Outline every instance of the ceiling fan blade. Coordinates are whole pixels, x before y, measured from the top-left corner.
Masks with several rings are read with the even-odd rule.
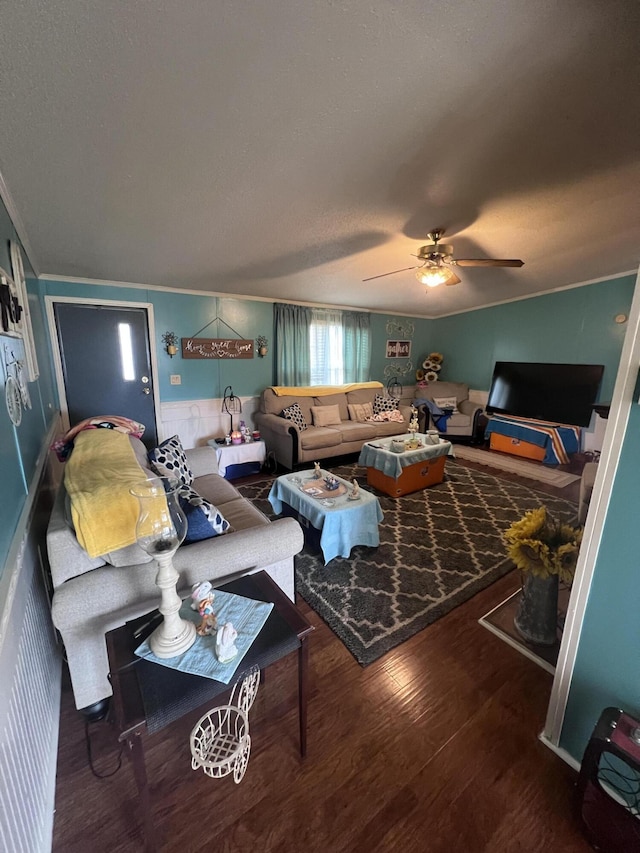
[[[366,278],[362,280],[364,282],[394,274],[405,271],[417,269],[417,266],[411,266],[413,267],[404,268],[386,273]]]
[[[521,260],[517,259],[455,259],[455,265],[463,267],[522,267],[525,263]]]
[[[449,276],[445,283],[446,286],[450,286],[455,285],[461,282],[461,280],[453,271],[449,270]]]

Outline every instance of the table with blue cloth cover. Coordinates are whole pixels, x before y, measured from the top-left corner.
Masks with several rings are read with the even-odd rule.
[[[416,438],[423,442],[418,449],[395,452],[391,449],[392,442],[405,441],[410,437],[406,434],[364,443],[357,463],[367,468],[367,483],[392,497],[396,497],[440,483],[444,475],[444,463],[446,455],[453,455],[451,442],[440,439],[437,444],[431,444],[426,435],[416,433]]]
[[[327,506],[320,500],[302,492],[300,486],[313,478],[313,471],[303,471],[278,477],[274,482],[269,494],[269,500],[275,513],[280,514],[289,507],[301,519],[307,522],[320,533],[320,546],[326,564],[336,556],[349,557],[354,545],[379,546],[379,534],[378,525],[383,519],[383,514],[377,497],[361,488],[359,500],[349,500],[352,484],[338,477],[338,481],[347,487],[347,493],[332,498],[333,506]],[[322,470],[322,477],[328,476],[329,472]]]

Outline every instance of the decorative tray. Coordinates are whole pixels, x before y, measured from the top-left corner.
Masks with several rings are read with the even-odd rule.
[[[340,481],[337,488],[331,490],[327,488],[323,481],[312,478],[303,482],[299,489],[311,497],[321,499],[334,498],[346,494],[347,490],[347,486]]]

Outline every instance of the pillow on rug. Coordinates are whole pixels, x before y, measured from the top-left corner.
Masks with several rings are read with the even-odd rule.
[[[190,486],[194,480],[193,475],[189,467],[185,453],[178,435],[174,435],[149,452],[148,457],[152,468],[158,476],[166,476],[178,478],[186,486]]]
[[[399,402],[396,398],[388,396],[383,396],[379,394],[376,394],[373,402],[373,414],[379,414],[383,412],[388,412],[397,410],[399,406]]]
[[[452,409],[454,414],[458,412],[457,405],[457,400],[455,396],[451,397],[433,398],[433,402],[441,409]]]
[[[311,410],[314,426],[326,426],[339,425],[341,422],[339,405],[318,406],[312,406]]]
[[[231,526],[219,510],[212,504],[201,496],[190,487],[185,486],[179,490],[178,496],[180,505],[187,519],[188,527],[186,536],[183,544],[188,544],[217,536],[232,531]]]
[[[371,402],[360,404],[348,404],[348,409],[350,420],[358,422],[365,422],[373,416],[373,406]]]
[[[308,425],[299,404],[296,402],[287,407],[282,410],[282,416],[290,420],[297,425],[301,432],[308,428]]]

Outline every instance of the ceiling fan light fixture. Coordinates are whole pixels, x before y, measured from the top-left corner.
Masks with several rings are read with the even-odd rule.
[[[416,272],[416,277],[419,282],[430,288],[445,284],[450,277],[450,271],[444,267],[438,266],[427,266],[420,269]]]

